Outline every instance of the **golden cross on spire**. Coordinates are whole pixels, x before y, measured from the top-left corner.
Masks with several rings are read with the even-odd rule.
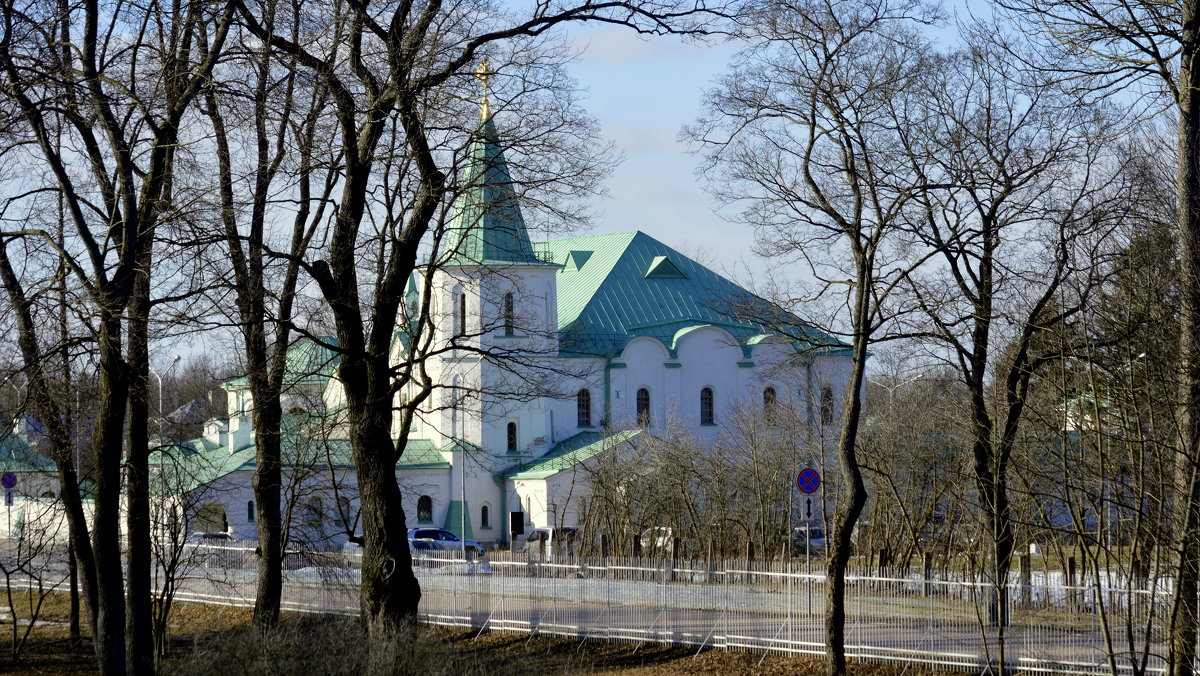
[[[490,80],[495,73],[490,67],[488,60],[485,57],[476,72],[475,76],[480,81],[482,89],[481,119],[486,119],[490,117],[490,112],[488,96]]]

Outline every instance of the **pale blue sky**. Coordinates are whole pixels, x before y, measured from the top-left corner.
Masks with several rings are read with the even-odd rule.
[[[727,275],[742,276],[743,260],[760,267],[750,252],[753,236],[746,227],[727,222],[713,212],[717,206],[695,174],[697,160],[677,138],[681,127],[695,120],[704,92],[725,69],[735,49],[727,43],[689,44],[672,37],[642,39],[627,29],[606,27],[577,32],[572,38],[584,54],[568,69],[587,93],[582,104],[600,122],[603,139],[614,142],[624,155],[624,161],[606,182],[610,198],[596,201],[595,233],[641,230]]]
[[[600,121],[602,138],[615,143],[626,158],[607,181],[610,198],[596,201],[595,233],[641,230],[748,287],[762,282],[771,268],[751,253],[753,234],[746,226],[729,222],[714,212],[718,205],[705,191],[695,172],[697,160],[678,139],[680,128],[696,119],[704,93],[726,69],[737,48],[734,44],[717,41],[707,44],[690,44],[673,37],[642,38],[626,28],[606,26],[572,32],[572,41],[582,53],[577,62],[568,67],[586,93],[582,105]],[[945,0],[950,21],[930,31],[945,44],[955,39],[954,13],[967,20],[969,9],[987,14],[987,5],[979,0]]]

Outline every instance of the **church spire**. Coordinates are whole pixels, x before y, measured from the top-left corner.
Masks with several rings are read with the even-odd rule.
[[[481,120],[488,120],[491,116],[488,96],[489,92],[490,79],[495,73],[490,67],[489,61],[485,57],[476,72],[476,77],[481,84],[482,95],[481,100]]]
[[[445,241],[448,247],[440,258],[443,264],[467,266],[481,265],[541,264],[534,254],[521,211],[515,185],[509,173],[502,145],[491,114],[488,98],[490,79],[495,73],[485,59],[475,74],[482,85],[481,119],[468,148],[467,162],[461,177],[459,194],[454,203],[454,213]]]

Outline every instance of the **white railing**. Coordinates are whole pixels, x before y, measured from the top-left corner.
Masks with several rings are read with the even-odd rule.
[[[604,639],[816,655],[824,654],[825,575],[817,566],[805,571],[803,563],[726,561],[717,563],[623,558],[535,561],[517,554],[493,553],[481,562],[466,562],[454,551],[416,558],[415,569],[422,586],[421,617],[428,622],[453,626]],[[996,604],[997,590],[971,573],[872,569],[869,575],[850,575],[846,587],[846,640],[848,656],[854,659],[976,671],[1003,662],[1027,672],[1150,674],[1163,672],[1169,592],[1162,583],[1141,590],[1119,575],[1092,575],[1084,586],[1063,586],[1052,574],[1038,573],[1027,586],[1009,583],[1005,604]],[[357,611],[360,555],[334,553],[294,554],[285,567],[285,608],[302,611],[352,613]],[[188,601],[252,604],[254,593],[254,550],[215,546],[201,553],[178,599]]]

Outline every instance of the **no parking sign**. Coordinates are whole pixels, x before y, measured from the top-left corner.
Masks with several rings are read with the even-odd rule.
[[[797,485],[800,491],[806,494],[810,494],[816,492],[819,488],[821,484],[821,477],[817,470],[810,468],[805,468],[799,472],[797,479]]]

